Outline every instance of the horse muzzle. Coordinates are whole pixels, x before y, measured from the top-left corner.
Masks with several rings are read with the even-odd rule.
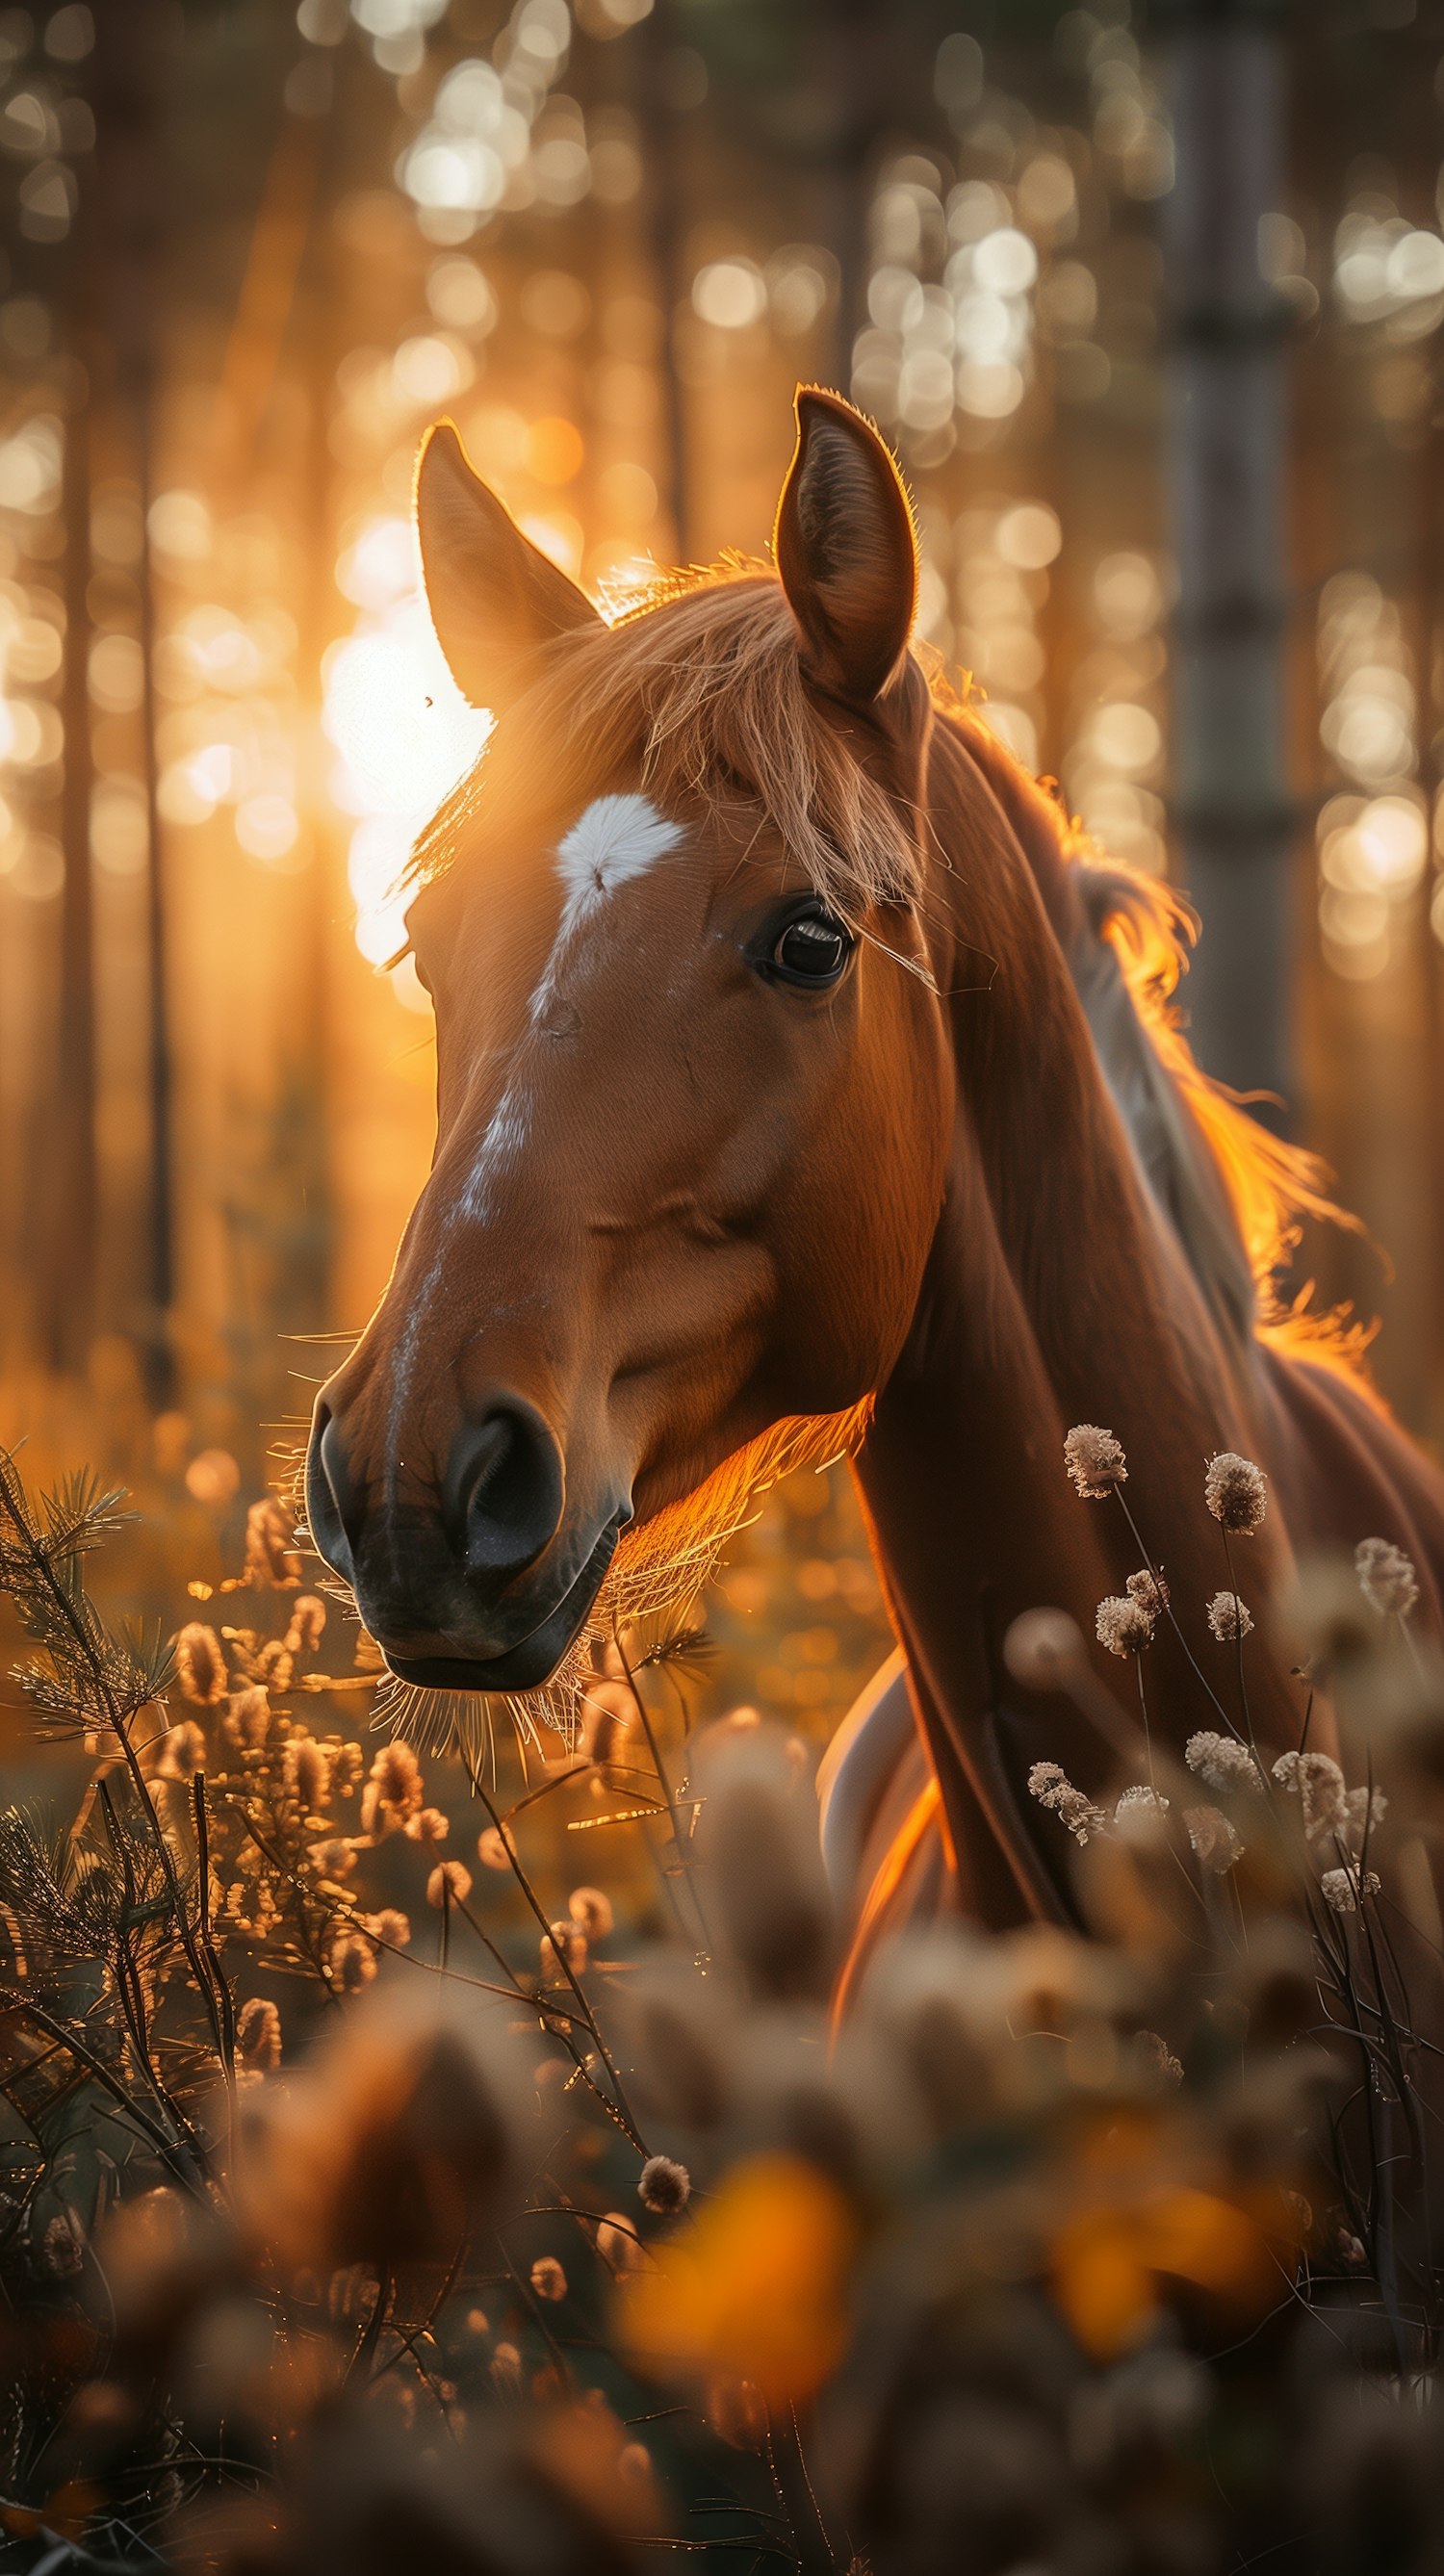
[[[325,1395],[318,1401],[306,1463],[307,1514],[313,1541],[326,1562],[352,1587],[361,1617],[400,1679],[425,1687],[514,1694],[543,1686],[561,1665],[594,1606],[631,1507],[625,1501],[570,1527],[564,1525],[565,1476],[559,1445],[544,1418],[525,1398],[507,1391],[481,1408],[457,1430],[439,1487],[397,1495],[402,1470],[387,1478],[363,1472]]]

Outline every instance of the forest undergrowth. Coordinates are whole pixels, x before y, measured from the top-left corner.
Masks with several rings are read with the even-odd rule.
[[[64,1784],[0,1813],[0,2568],[265,2576],[599,2576],[666,2565],[860,2576],[1198,2576],[1253,2567],[1391,2576],[1444,2563],[1438,2140],[1444,2054],[1444,1674],[1415,1631],[1413,1569],[1382,1539],[1304,1571],[1284,1613],[1250,1596],[1247,1553],[1267,1492],[1249,1461],[1216,1458],[1197,1497],[1219,1526],[1221,1587],[1206,1604],[1175,1600],[1137,1529],[1138,1570],[1097,1619],[1124,1686],[1115,1696],[1071,1621],[1042,1606],[1009,1633],[1014,1681],[1071,1698],[1113,1754],[1111,1776],[1079,1785],[1044,1761],[1029,1784],[1068,1862],[1082,1933],[929,1925],[877,1949],[834,2002],[849,1933],[823,1882],[810,1742],[750,1707],[694,1722],[705,1643],[692,1611],[599,1638],[575,1737],[499,1747],[495,1766],[426,1755],[375,1722],[382,1660],[270,1496],[251,1506],[235,1569],[151,1634],[104,1615],[94,1582],[126,1501],[84,1476],[38,1495],[0,1455],[0,1582],[29,1640],[15,1687]],[[1297,1744],[1265,1755],[1249,1715],[1250,1637],[1280,1614],[1299,1641]],[[1147,1660],[1161,1622],[1182,1641],[1217,1720],[1171,1755]],[[1123,1453],[1103,1428],[1080,1425],[1061,1460],[1083,1508],[1125,1511]],[[1325,1692],[1341,1732],[1339,1761],[1312,1741]]]

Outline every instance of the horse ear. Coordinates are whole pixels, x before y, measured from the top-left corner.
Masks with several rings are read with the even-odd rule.
[[[813,388],[799,388],[796,398],[797,444],[778,508],[774,549],[780,580],[803,636],[807,666],[822,686],[858,705],[869,705],[882,695],[896,671],[909,639],[917,603],[917,553],[910,504],[892,455],[865,419],[838,396]]]
[[[415,508],[426,593],[437,636],[457,685],[471,704],[496,709],[527,683],[529,658],[556,636],[599,619],[597,611],[567,575],[525,537],[499,498],[474,474],[455,426],[443,419],[427,434],[417,465]]]

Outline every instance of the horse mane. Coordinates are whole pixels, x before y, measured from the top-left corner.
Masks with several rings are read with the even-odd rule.
[[[1090,1025],[1100,1063],[1153,1191],[1176,1227],[1215,1318],[1240,1341],[1257,1336],[1282,1352],[1333,1367],[1369,1391],[1363,1360],[1375,1330],[1344,1308],[1318,1308],[1310,1280],[1286,1298],[1283,1284],[1306,1219],[1363,1233],[1362,1222],[1331,1198],[1329,1170],[1315,1154],[1272,1133],[1250,1114],[1250,1100],[1204,1072],[1192,1054],[1178,997],[1202,925],[1186,897],[1163,880],[1109,857],[1063,804],[1051,779],[1037,780],[952,689],[941,667],[930,673],[935,704],[987,778],[1017,837],[1057,932]]]
[[[874,905],[922,898],[928,877],[926,831],[909,834],[885,790],[819,715],[802,671],[793,616],[771,566],[733,554],[706,568],[660,574],[612,617],[555,639],[540,670],[416,844],[407,876],[420,884],[448,875],[475,841],[538,819],[537,780],[558,817],[595,795],[599,778],[640,759],[643,785],[662,802],[700,798],[719,773],[756,805],[827,904],[856,921]],[[1090,1022],[1100,1063],[1156,1196],[1175,1225],[1216,1320],[1239,1343],[1253,1337],[1359,1377],[1370,1331],[1344,1310],[1316,1310],[1309,1282],[1288,1302],[1280,1285],[1306,1219],[1357,1227],[1328,1195],[1328,1174],[1316,1157],[1261,1127],[1243,1098],[1206,1074],[1191,1055],[1177,996],[1200,925],[1187,900],[1162,881],[1107,857],[1045,783],[1035,779],[952,685],[940,657],[924,650],[909,657],[913,684],[927,687],[938,722],[983,772],[1038,884]]]
[[[824,900],[851,919],[875,905],[918,898],[925,878],[925,854],[906,834],[882,785],[861,768],[838,733],[820,721],[802,673],[792,613],[770,568],[733,556],[704,571],[663,576],[610,627],[590,625],[556,639],[534,684],[516,701],[470,773],[443,805],[415,849],[410,874],[426,882],[447,873],[477,832],[494,833],[537,813],[537,779],[547,780],[546,803],[559,812],[597,794],[599,776],[640,757],[644,787],[660,801],[704,797],[721,769],[735,789],[756,803]]]

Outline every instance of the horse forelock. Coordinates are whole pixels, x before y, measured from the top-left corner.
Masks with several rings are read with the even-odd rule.
[[[700,575],[668,577],[610,627],[590,626],[553,644],[545,668],[498,725],[474,768],[447,800],[417,844],[410,870],[416,880],[432,881],[464,862],[471,845],[495,832],[523,829],[542,814],[569,822],[630,767],[661,812],[726,789],[752,800],[823,899],[851,920],[888,901],[912,900],[921,890],[927,862],[889,793],[821,713],[803,675],[793,615],[774,576],[765,566],[728,563]]]

